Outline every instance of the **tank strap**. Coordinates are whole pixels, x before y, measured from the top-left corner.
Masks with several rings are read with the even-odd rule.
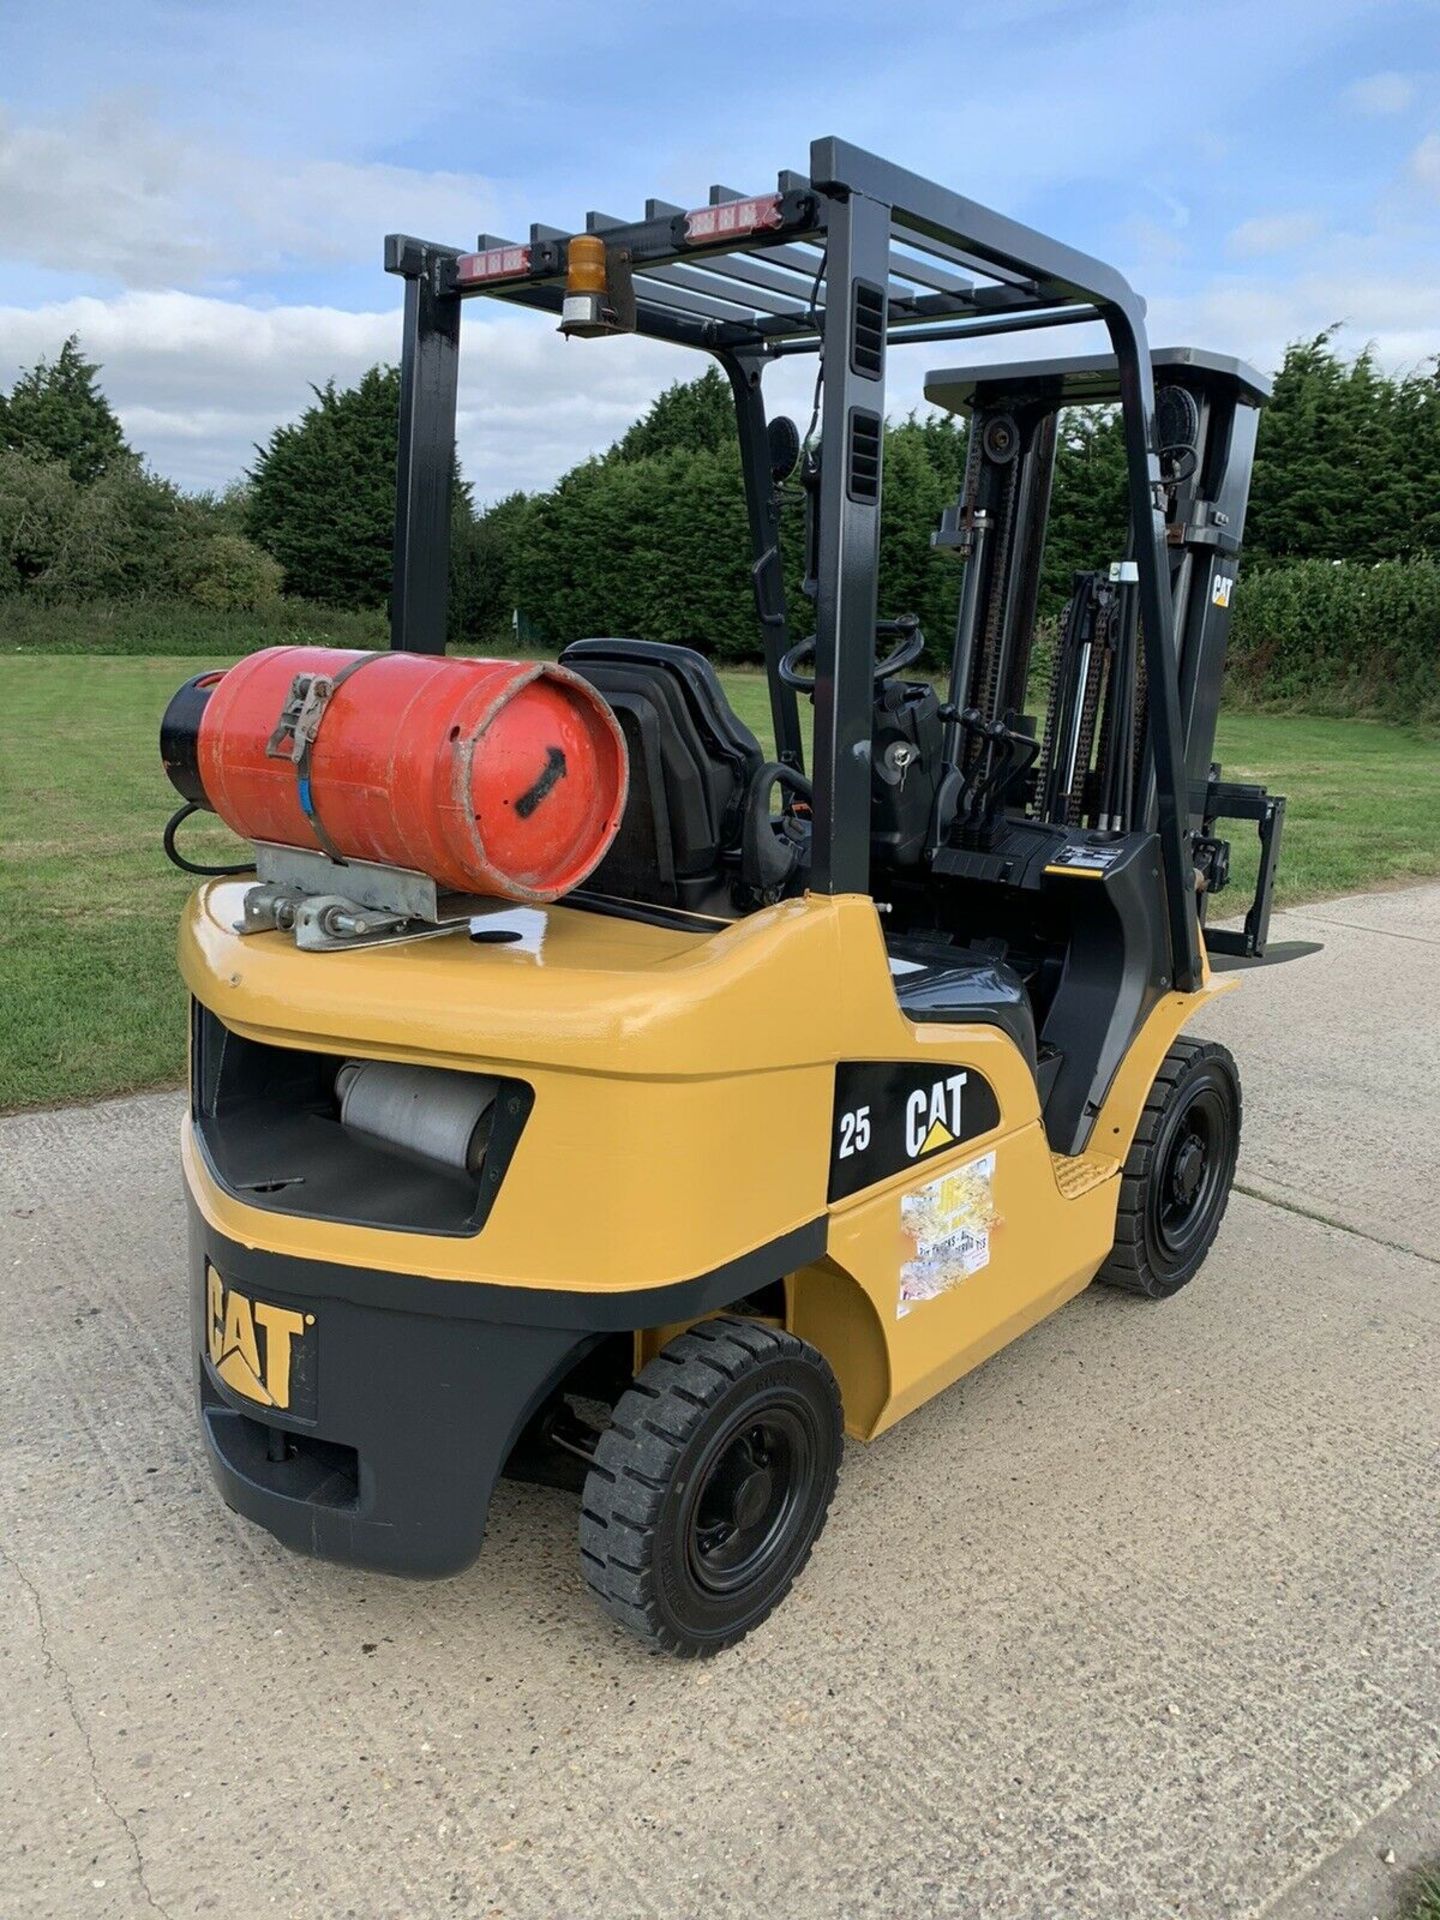
[[[323,825],[314,802],[311,777],[311,759],[320,724],[336,691],[348,678],[384,654],[377,652],[351,662],[334,675],[310,673],[296,674],[266,748],[267,757],[289,759],[295,764],[298,802],[321,848],[334,863],[343,866],[348,864]]]

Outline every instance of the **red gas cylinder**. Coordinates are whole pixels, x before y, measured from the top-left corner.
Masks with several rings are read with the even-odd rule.
[[[195,765],[205,802],[242,838],[299,846],[421,871],[446,888],[535,902],[553,900],[582,883],[603,857],[619,825],[628,789],[628,755],[618,723],[603,699],[577,675],[556,665],[278,646],[247,657],[216,680],[199,718]],[[320,676],[309,705],[315,728],[308,755],[298,757],[287,723],[306,725],[300,676]]]

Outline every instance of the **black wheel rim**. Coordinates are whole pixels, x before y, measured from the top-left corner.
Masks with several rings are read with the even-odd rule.
[[[758,1581],[783,1560],[797,1530],[796,1519],[802,1511],[816,1453],[813,1435],[801,1407],[777,1403],[738,1410],[735,1419],[713,1436],[687,1493],[682,1523],[687,1571],[698,1590],[714,1596],[732,1595]]]
[[[1160,1244],[1171,1261],[1181,1261],[1205,1235],[1215,1208],[1223,1192],[1230,1129],[1228,1110],[1218,1089],[1202,1085],[1177,1116],[1165,1148],[1155,1191],[1154,1228]]]

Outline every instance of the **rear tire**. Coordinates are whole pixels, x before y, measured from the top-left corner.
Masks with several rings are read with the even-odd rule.
[[[1216,1043],[1186,1038],[1175,1042],[1156,1075],[1123,1170],[1114,1247],[1096,1277],[1102,1283],[1157,1301],[1172,1296],[1192,1278],[1202,1264],[1223,1220],[1234,1176],[1241,1127],[1242,1099],[1238,1071],[1229,1050]]]
[[[609,1615],[654,1648],[684,1657],[708,1656],[732,1645],[767,1616],[791,1588],[824,1525],[837,1478],[842,1442],[841,1398],[830,1366],[816,1349],[792,1335],[746,1319],[725,1317],[699,1322],[665,1347],[624,1393],[597,1445],[582,1502],[580,1546],[583,1575]]]

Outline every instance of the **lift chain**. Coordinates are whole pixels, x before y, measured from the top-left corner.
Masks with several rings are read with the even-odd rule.
[[[1100,713],[1103,677],[1113,642],[1114,598],[1106,598],[1103,588],[1095,612],[1092,641],[1085,663],[1085,678],[1079,690],[1081,702],[1073,770],[1068,794],[1066,825],[1080,825],[1090,812],[1093,799],[1092,763],[1097,722]]]
[[[1015,497],[1022,464],[1014,459],[1001,463],[1001,495],[990,514],[993,532],[988,562],[985,620],[972,672],[970,689],[958,689],[960,699],[987,716],[1000,717],[1000,657],[1015,518]],[[980,467],[985,453],[980,435],[972,435],[972,447],[964,483],[963,500],[978,500]],[[977,760],[985,753],[985,744],[971,732],[962,748],[962,772],[974,774]]]

